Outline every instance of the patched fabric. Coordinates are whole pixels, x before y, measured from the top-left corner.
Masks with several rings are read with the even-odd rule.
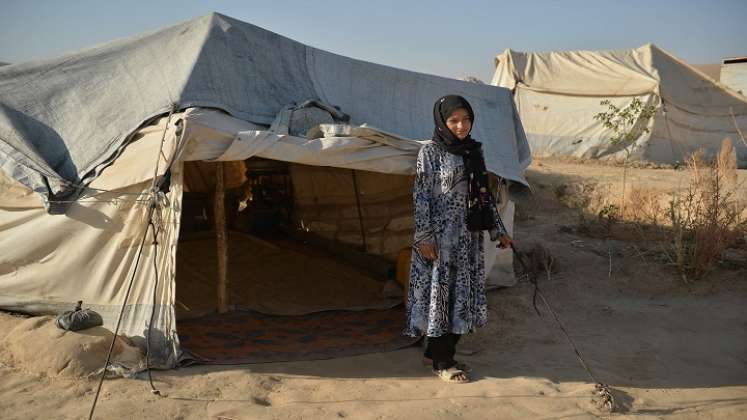
[[[418,155],[415,181],[413,189],[415,232],[410,271],[410,283],[407,308],[407,325],[403,334],[410,336],[422,336],[437,337],[447,333],[465,334],[487,323],[487,301],[485,291],[485,279],[483,231],[469,232],[466,222],[468,186],[462,157],[448,153],[432,142],[422,147]],[[434,242],[437,250],[437,260],[427,261],[418,251],[418,244]]]

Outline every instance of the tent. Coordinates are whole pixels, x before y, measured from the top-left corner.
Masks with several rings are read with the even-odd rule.
[[[416,73],[344,57],[309,47],[252,25],[218,14],[211,14],[178,25],[49,60],[4,66],[0,74],[0,308],[38,314],[68,310],[79,300],[103,315],[105,327],[114,329],[120,309],[124,310],[120,332],[132,337],[150,336],[153,364],[164,367],[175,366],[181,354],[176,323],[177,257],[180,233],[188,208],[184,189],[214,186],[231,173],[222,162],[285,162],[294,181],[294,223],[303,230],[342,244],[364,245],[364,254],[390,259],[411,240],[412,222],[408,206],[415,158],[423,139],[430,137],[432,103],[441,95],[454,93],[466,96],[476,110],[475,137],[483,140],[488,170],[501,178],[526,185],[523,173],[530,160],[528,145],[508,90]],[[345,207],[347,221],[319,209]],[[213,166],[213,179],[201,172],[198,166]],[[357,179],[355,192],[342,187]],[[385,207],[377,196],[396,204]],[[349,227],[351,219],[360,231]]]
[[[491,84],[511,89],[534,155],[620,160],[626,156],[622,146],[610,144],[611,132],[592,116],[607,109],[599,102],[606,100],[619,107],[625,107],[637,97],[644,104],[658,107],[655,116],[647,122],[649,131],[638,138],[631,159],[656,163],[675,164],[702,147],[709,156],[715,156],[724,137],[730,137],[736,147],[740,167],[747,167],[747,144],[741,141],[737,126],[745,133],[747,126],[747,98],[732,92],[687,64],[652,44],[647,44],[635,49],[615,51],[582,51],[529,53],[506,50],[495,58],[496,70]]]
[[[719,69],[720,81],[726,86],[732,90],[742,95],[747,95],[747,57],[732,57],[723,59]]]

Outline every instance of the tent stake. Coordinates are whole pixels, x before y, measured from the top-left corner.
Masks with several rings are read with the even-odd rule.
[[[367,242],[365,232],[361,207],[359,190],[355,170],[351,169],[352,176],[355,195],[356,198],[357,210],[359,218],[360,229],[362,237],[363,249],[364,252],[367,252]]]
[[[218,289],[217,293],[218,301],[218,313],[224,313],[228,311],[228,307],[227,260],[228,260],[226,222],[224,192],[224,166],[223,162],[217,162],[216,167],[216,182],[214,200],[214,212],[217,252]]]

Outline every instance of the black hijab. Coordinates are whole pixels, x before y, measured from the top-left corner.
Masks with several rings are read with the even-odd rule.
[[[467,112],[474,127],[474,113],[471,106],[465,98],[457,95],[448,95],[436,100],[433,111],[435,126],[433,141],[447,152],[462,157],[468,182],[468,203],[467,226],[470,231],[489,230],[495,227],[495,218],[493,212],[493,198],[489,191],[488,178],[482,150],[481,143],[472,139],[470,135],[461,140],[447,127],[446,120],[456,109],[464,108]]]

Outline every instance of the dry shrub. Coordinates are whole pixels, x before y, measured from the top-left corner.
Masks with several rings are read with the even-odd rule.
[[[612,227],[617,226],[621,227],[613,233],[617,237],[623,234],[623,224],[640,233],[655,233],[657,229],[667,224],[669,195],[653,189],[634,187],[629,190],[625,197],[624,206],[617,205],[620,200],[613,198],[610,185],[601,185],[594,183],[581,183],[576,185],[559,185],[555,190],[556,197],[564,204],[578,212],[579,222],[579,228],[586,233],[598,233],[602,231],[608,235],[613,234]]]
[[[626,197],[625,213],[623,219],[640,225],[658,227],[666,220],[666,208],[663,204],[663,193],[652,189],[633,187]]]
[[[719,155],[710,161],[705,159],[703,151],[696,153],[688,159],[687,166],[691,174],[691,182],[685,192],[673,192],[668,211],[668,221],[671,225],[671,257],[685,281],[701,278],[706,275],[721,258],[725,251],[743,239],[747,228],[747,221],[742,216],[747,204],[739,200],[736,165],[736,152],[730,140],[726,139],[722,143]]]
[[[527,249],[520,252],[520,258],[524,265],[521,267],[525,274],[533,278],[537,278],[541,275],[541,276],[558,273],[560,269],[557,259],[552,254],[548,248],[538,242],[532,242]]]
[[[608,229],[619,219],[620,215],[619,206],[613,203],[611,198],[610,185],[602,185],[592,182],[583,182],[576,184],[561,184],[555,187],[555,193],[556,197],[560,202],[573,209],[577,210],[579,217],[579,227],[583,230],[587,230],[593,227],[597,222],[603,222]]]
[[[673,263],[686,282],[705,277],[722,258],[727,249],[747,242],[747,203],[739,198],[739,187],[736,166],[736,152],[730,140],[724,139],[718,156],[707,160],[703,151],[693,154],[687,161],[687,169],[690,175],[689,186],[669,194],[665,194],[652,189],[632,188],[625,198],[624,211],[611,200],[610,188],[593,183],[584,183],[556,186],[555,193],[559,201],[579,212],[579,230],[594,234],[604,227],[606,234],[622,239],[630,232],[638,240],[657,243],[669,261]],[[619,229],[612,230],[613,225],[619,225]]]

